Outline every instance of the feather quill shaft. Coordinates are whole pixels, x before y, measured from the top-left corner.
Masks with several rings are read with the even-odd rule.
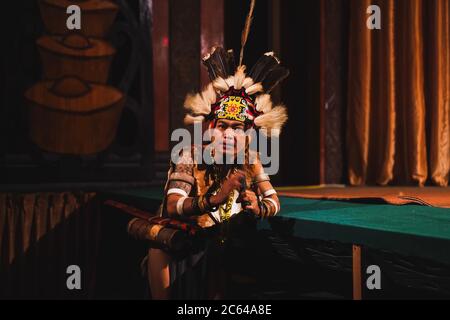
[[[253,18],[254,10],[256,2],[256,0],[251,0],[250,9],[246,19],[245,26],[242,34],[241,41],[241,48],[240,55],[239,66],[241,66],[243,61],[244,50],[248,37],[250,30],[251,25]]]

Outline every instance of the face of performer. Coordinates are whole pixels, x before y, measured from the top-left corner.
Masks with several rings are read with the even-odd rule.
[[[219,153],[231,155],[235,155],[241,152],[245,149],[245,139],[246,139],[244,123],[234,120],[219,119],[217,122],[215,127],[220,133],[222,141],[218,145],[218,149]]]

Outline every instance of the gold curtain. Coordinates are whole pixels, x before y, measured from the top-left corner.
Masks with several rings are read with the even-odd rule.
[[[351,0],[350,7],[348,98],[347,131],[348,171],[349,182],[353,185],[380,184],[414,184],[422,186],[428,182],[440,186],[448,186],[450,162],[450,113],[449,109],[450,85],[449,0]],[[381,30],[371,30],[366,27],[367,9],[371,5],[378,5],[381,10]]]

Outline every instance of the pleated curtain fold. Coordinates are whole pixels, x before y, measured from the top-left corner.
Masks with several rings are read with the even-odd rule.
[[[440,186],[448,186],[450,163],[450,129],[449,125],[450,69],[449,15],[450,11],[448,0],[352,0],[350,6],[347,131],[348,178],[351,185],[367,185],[410,184],[422,186],[428,183]],[[378,5],[381,10],[381,29],[370,30],[366,25],[367,15],[366,10],[371,5]]]

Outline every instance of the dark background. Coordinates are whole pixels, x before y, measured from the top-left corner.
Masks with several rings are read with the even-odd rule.
[[[276,185],[304,185],[320,183],[319,173],[320,105],[320,1],[283,1],[280,7],[280,32],[279,39],[274,39],[272,28],[272,2],[268,0],[259,0],[257,4],[251,32],[245,51],[244,63],[250,68],[263,53],[275,50],[284,65],[290,69],[290,76],[282,83],[281,87],[275,95],[276,101],[284,103],[288,108],[289,120],[280,138],[281,161],[279,174],[274,178]],[[227,1],[225,13],[225,40],[227,47],[232,48],[237,54],[240,49],[240,35],[243,28],[247,12],[247,7],[242,5],[242,1],[236,0]],[[274,47],[274,40],[279,42],[280,47],[277,51]]]

